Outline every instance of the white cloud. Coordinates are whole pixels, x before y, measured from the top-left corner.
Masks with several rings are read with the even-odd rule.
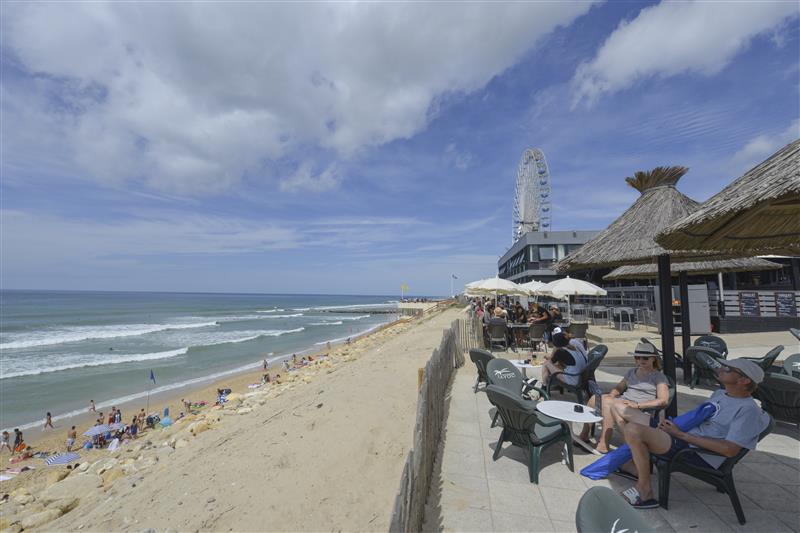
[[[761,134],[752,139],[743,147],[735,153],[731,160],[733,167],[737,170],[743,172],[765,159],[790,142],[800,138],[800,119],[795,119],[786,129],[775,134]]]
[[[281,181],[280,186],[281,190],[296,192],[300,191],[321,192],[335,188],[341,182],[341,177],[334,164],[318,174],[314,176],[311,162],[304,162],[293,175]]]
[[[4,57],[34,77],[10,83],[3,91],[15,91],[13,108],[4,104],[6,132],[25,131],[26,137],[10,139],[18,166],[41,159],[43,143],[55,146],[61,162],[70,162],[97,182],[119,184],[133,179],[159,191],[196,194],[220,192],[237,183],[244,175],[260,177],[263,161],[284,158],[306,162],[319,148],[346,158],[364,148],[415,135],[427,126],[433,104],[446,94],[475,91],[516,62],[542,36],[588,11],[591,3],[565,3],[369,4],[337,3],[317,4],[123,3],[13,4],[3,9]],[[284,182],[284,189],[327,190],[339,180],[323,172],[319,177],[301,173]]]
[[[444,159],[447,164],[461,170],[465,170],[471,166],[473,158],[472,154],[468,151],[459,149],[455,142],[447,145],[444,154]]]
[[[688,72],[709,75],[718,73],[759,34],[775,29],[800,12],[797,2],[774,1],[742,2],[719,2],[705,1],[671,2],[664,1],[657,5],[643,9],[634,20],[622,22],[601,47],[594,59],[579,66],[573,79],[574,105],[584,101],[590,105],[603,95],[625,89],[639,80],[654,76],[667,77]]]

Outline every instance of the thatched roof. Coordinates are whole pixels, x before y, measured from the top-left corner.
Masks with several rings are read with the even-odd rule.
[[[658,243],[672,249],[719,250],[732,255],[745,256],[770,253],[796,256],[800,255],[800,138],[783,148],[736,180],[703,204],[700,209],[672,225],[656,238]]]
[[[671,264],[671,273],[675,275],[681,272],[697,275],[708,274],[714,274],[720,272],[736,272],[757,271],[779,269],[785,265],[758,258],[746,258],[744,259],[734,259],[707,261],[680,262]],[[649,264],[629,265],[619,267],[603,277],[604,280],[634,279],[654,279],[658,277],[658,269],[656,264]]]
[[[565,272],[571,270],[654,262],[658,256],[669,252],[655,242],[654,236],[663,229],[693,212],[699,207],[699,203],[691,199],[677,190],[674,185],[689,170],[685,167],[658,167],[648,172],[636,172],[633,178],[629,177],[624,180],[642,194],[636,202],[608,227],[561,261],[555,267],[558,272]],[[697,257],[697,253],[686,253],[677,256]],[[596,209],[602,209],[603,205],[597,205]]]

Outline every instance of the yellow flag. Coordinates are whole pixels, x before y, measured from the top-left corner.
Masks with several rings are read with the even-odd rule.
[[[401,290],[405,292],[406,291],[408,291],[408,285],[404,283],[401,286]]]

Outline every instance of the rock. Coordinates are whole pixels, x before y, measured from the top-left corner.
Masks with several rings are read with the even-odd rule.
[[[58,469],[48,472],[47,476],[45,480],[45,485],[48,486],[58,482],[67,477],[70,472],[71,471]]]
[[[122,470],[125,474],[126,475],[130,475],[135,474],[138,470],[135,465],[131,464],[127,464],[129,465],[123,465]]]
[[[87,470],[91,473],[102,475],[106,471],[111,469],[115,467],[119,462],[117,459],[112,457],[113,458],[108,458],[96,462]]]
[[[11,492],[10,495],[13,498],[17,496],[26,495],[30,495],[30,492],[24,487],[19,487]]]
[[[19,494],[13,498],[13,502],[18,505],[22,506],[27,505],[34,502],[35,498],[29,494]]]
[[[73,473],[78,472],[86,472],[90,466],[89,462],[85,462],[78,465],[74,470],[73,468]]]
[[[242,407],[236,411],[237,414],[242,415],[252,412],[252,408],[250,407]]]
[[[196,436],[201,433],[211,428],[208,423],[204,421],[198,421],[194,422],[187,428],[189,432]]]
[[[31,529],[45,524],[59,517],[63,514],[59,509],[49,509],[24,517],[20,523],[23,529]]]
[[[187,441],[184,439],[178,439],[175,444],[175,449],[177,449],[185,447],[188,445],[188,441]]]
[[[103,486],[107,488],[111,486],[115,480],[125,475],[124,471],[119,468],[114,468],[104,472],[102,476],[103,482]]]
[[[84,475],[70,476],[63,480],[50,486],[39,495],[39,500],[46,504],[58,500],[76,495],[84,495],[92,492],[103,485],[103,480],[99,475],[93,474],[82,474]]]
[[[1,533],[18,533],[22,531],[22,527],[18,522],[16,523],[11,524],[7,527],[3,528],[0,532]]]
[[[53,508],[58,509],[64,514],[69,512],[78,506],[80,500],[76,497],[72,496],[53,501],[48,506],[48,508]]]
[[[0,514],[0,530],[4,531],[8,529],[11,525],[19,522],[20,518],[18,511],[15,507],[13,512],[6,508],[4,508],[2,514]],[[8,507],[7,503],[4,507]]]

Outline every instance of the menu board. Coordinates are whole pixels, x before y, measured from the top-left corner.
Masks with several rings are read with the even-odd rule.
[[[758,292],[739,292],[739,304],[741,316],[760,316],[760,310]]]
[[[776,316],[781,317],[793,317],[797,316],[796,310],[795,297],[794,293],[790,292],[775,292],[775,302]]]

